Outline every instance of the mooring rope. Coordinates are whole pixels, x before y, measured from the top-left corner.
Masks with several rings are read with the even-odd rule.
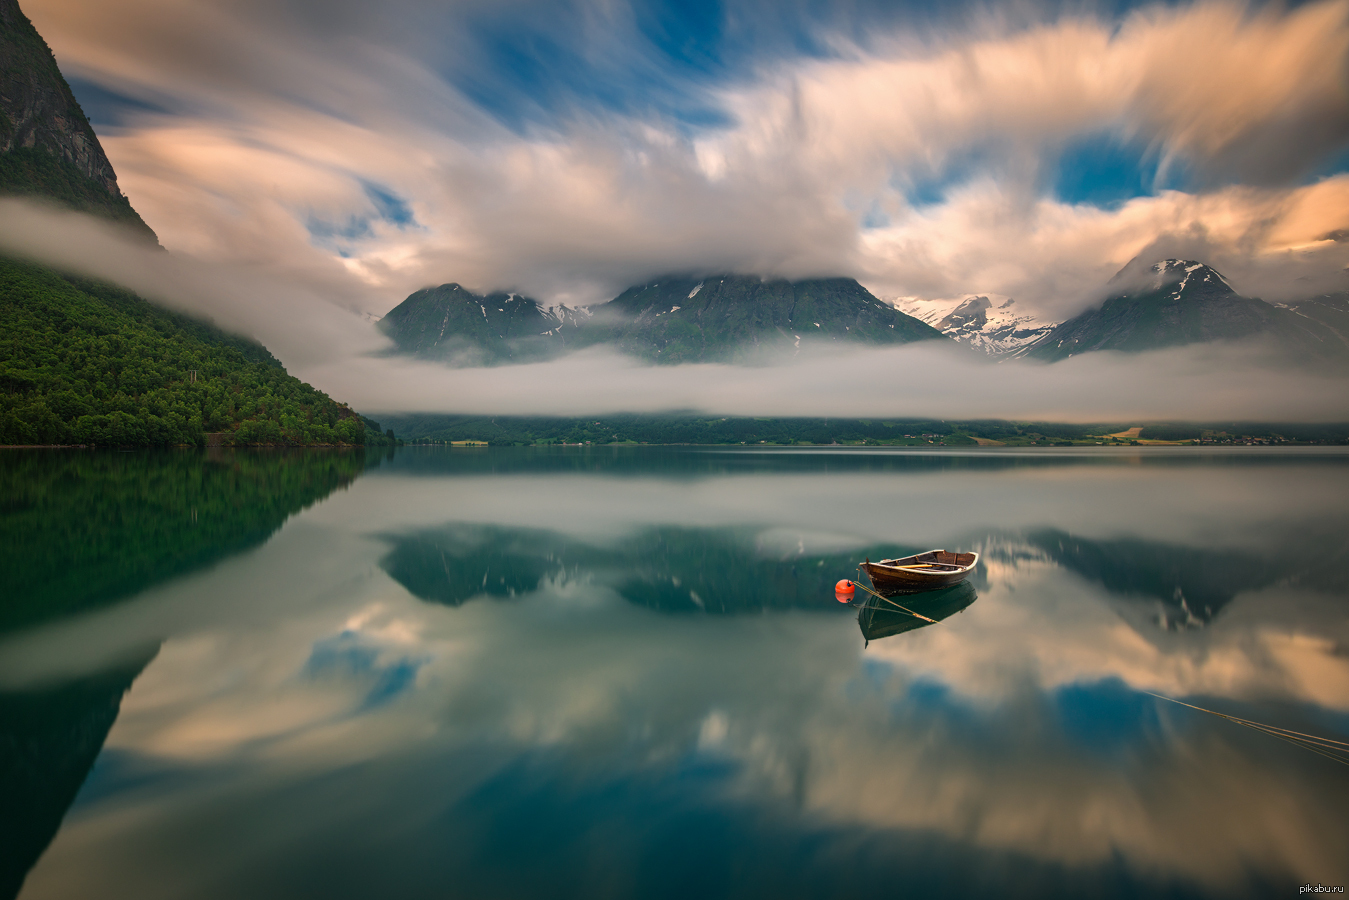
[[[938,624],[937,620],[932,619],[917,613],[895,602],[889,598],[861,584],[860,581],[854,580],[853,583],[855,587],[859,587],[868,593],[908,614],[932,624]],[[857,570],[861,572],[860,565]]]
[[[1214,711],[1149,691],[1141,691],[1148,695],[1216,716],[1253,729],[1296,745],[1344,765],[1349,765],[1349,743],[1319,736],[1307,734]]]

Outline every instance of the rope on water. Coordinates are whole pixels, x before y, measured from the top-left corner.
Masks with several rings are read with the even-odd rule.
[[[932,619],[917,613],[897,603],[872,589],[861,584],[859,580],[854,580],[853,584],[882,601],[889,604],[910,615],[923,620],[932,624],[938,624],[937,620]]]
[[[1216,716],[1253,729],[1296,745],[1322,756],[1345,765],[1349,765],[1349,742],[1340,741],[1286,729],[1214,711],[1149,691],[1141,691],[1148,695]]]

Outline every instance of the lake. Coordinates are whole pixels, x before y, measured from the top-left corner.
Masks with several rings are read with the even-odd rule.
[[[1349,765],[1245,726],[1162,698],[1333,740],[1349,741],[1349,459],[1346,449],[1166,448],[937,452],[775,448],[572,447],[560,448],[406,448],[394,453],[4,451],[0,458],[0,544],[5,584],[0,633],[0,897],[46,898],[541,897],[607,898],[991,896],[1295,896],[1300,886],[1349,884]],[[833,590],[860,562],[936,548],[980,552],[979,567],[936,624],[914,629],[902,613],[868,635]]]

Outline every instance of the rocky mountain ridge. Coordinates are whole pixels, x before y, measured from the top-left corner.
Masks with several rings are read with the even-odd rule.
[[[1116,291],[1100,305],[1060,324],[1023,352],[1028,357],[1051,362],[1098,350],[1139,352],[1198,343],[1264,338],[1274,346],[1300,359],[1349,359],[1349,344],[1315,317],[1238,294],[1220,273],[1200,261],[1166,258],[1139,273],[1135,265],[1126,266],[1112,281]]]
[[[902,299],[895,303],[898,309],[936,328],[949,338],[993,357],[1016,355],[1049,333],[1058,323],[1046,321],[1017,306],[1014,299],[1005,296],[968,294],[954,300],[934,301]]]
[[[21,10],[16,0],[0,0],[0,115],[0,154],[19,148],[37,148],[68,162],[115,197],[122,197],[113,168],[67,83],[61,75],[51,51]]]
[[[17,0],[0,0],[0,194],[43,197],[74,209],[114,219],[153,239],[153,233],[122,194],[112,164],[60,71],[51,50],[18,6]]]
[[[379,328],[394,339],[399,352],[458,365],[509,362],[525,362],[554,357],[564,351],[582,346],[581,330],[591,317],[589,310],[561,305],[545,306],[531,298],[512,292],[495,292],[481,296],[454,282],[415,292],[380,320]]]
[[[760,352],[799,352],[803,347],[837,343],[892,344],[944,339],[939,331],[881,301],[854,280],[842,278],[789,281],[734,274],[707,277],[669,276],[627,289],[611,301],[590,307],[545,306],[530,298],[511,293],[476,294],[454,283],[415,292],[384,317],[379,327],[394,340],[398,352],[458,364],[530,362],[594,344],[612,344],[629,355],[659,363],[745,361]]]

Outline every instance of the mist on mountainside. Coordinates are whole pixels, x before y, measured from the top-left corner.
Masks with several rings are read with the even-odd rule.
[[[0,201],[0,250],[124,285],[152,299],[262,341],[301,378],[365,411],[485,412],[506,415],[695,410],[727,415],[802,415],[984,417],[1069,421],[1144,418],[1324,421],[1349,419],[1349,403],[1338,368],[1325,371],[1296,366],[1262,340],[1181,347],[1137,354],[1095,353],[1051,365],[1013,360],[999,364],[950,342],[929,341],[889,348],[849,346],[765,357],[752,366],[706,363],[654,367],[601,345],[545,363],[456,370],[428,361],[386,355],[392,345],[372,321],[302,287],[241,266],[221,267],[135,245],[101,223],[12,201]]]

